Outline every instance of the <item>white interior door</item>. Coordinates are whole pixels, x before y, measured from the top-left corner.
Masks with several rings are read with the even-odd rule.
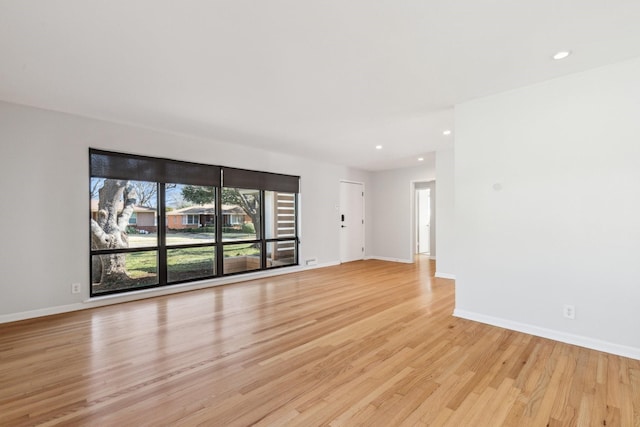
[[[364,187],[362,183],[340,182],[340,258],[341,262],[347,262],[356,260],[360,260],[364,258]]]
[[[416,210],[417,226],[416,224],[417,232],[417,253],[430,253],[430,189],[416,189]]]

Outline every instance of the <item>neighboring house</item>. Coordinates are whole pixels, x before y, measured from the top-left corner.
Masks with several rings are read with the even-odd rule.
[[[167,212],[167,227],[173,230],[203,227],[208,226],[214,226],[215,208],[214,204],[205,204],[182,208]],[[227,227],[240,226],[245,223],[251,222],[251,218],[245,213],[243,209],[235,205],[226,205],[222,204],[222,226]]]
[[[129,219],[129,226],[130,226],[139,230],[144,230],[148,232],[157,232],[157,219],[156,210],[152,208],[136,205],[132,214]],[[99,200],[91,200],[91,215],[92,219],[97,220],[98,208]],[[123,202],[119,202],[118,207],[119,213],[123,208]]]
[[[205,204],[177,209],[166,213],[167,227],[174,230],[203,227],[208,226],[214,226],[215,208],[213,204]],[[129,220],[129,225],[139,230],[144,230],[150,232],[157,232],[157,221],[156,210],[152,208],[141,206],[135,206],[134,211]],[[243,209],[235,205],[222,205],[222,227],[239,227],[246,223],[251,222],[251,218],[245,213]],[[98,200],[91,200],[91,216],[96,221],[98,212]],[[119,202],[118,211],[122,210],[123,206],[122,202]]]

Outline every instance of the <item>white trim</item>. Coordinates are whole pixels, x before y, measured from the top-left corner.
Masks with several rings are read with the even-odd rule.
[[[363,181],[359,181],[344,179],[339,179],[339,182],[342,182],[356,184],[362,184],[364,188],[364,185],[365,183]]]
[[[439,278],[456,280],[456,276],[453,274],[445,273],[436,271],[434,275],[434,277]]]
[[[429,256],[430,261],[431,260],[435,260],[434,261],[436,260],[436,256]]]
[[[306,266],[302,269],[305,270],[309,270],[328,267],[340,265],[340,261],[333,261],[331,262],[325,263],[312,265]]]
[[[215,287],[228,284],[239,283],[251,280],[294,273],[308,270],[339,265],[340,261],[332,261],[311,266],[295,266],[285,269],[266,270],[252,273],[247,273],[241,276],[233,276],[169,286],[158,289],[146,289],[119,294],[101,296],[87,299],[83,302],[15,313],[0,315],[0,324],[65,313],[104,306],[184,292]]]
[[[81,310],[87,308],[83,303],[76,303],[67,305],[47,308],[22,312],[0,315],[0,324],[46,316]]]
[[[571,334],[556,330],[544,328],[533,325],[521,323],[505,319],[459,309],[455,308],[453,314],[453,316],[508,329],[561,342],[621,356],[640,360],[640,348],[636,348],[609,342],[579,335]]]
[[[405,263],[411,264],[414,263],[414,259],[404,259],[387,257],[373,256],[369,256],[365,257],[365,260],[378,260],[394,262]]]

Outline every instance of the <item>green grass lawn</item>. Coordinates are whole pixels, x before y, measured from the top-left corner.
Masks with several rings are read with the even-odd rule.
[[[260,254],[260,249],[253,247],[253,243],[247,243],[243,244],[224,245],[224,258],[230,257],[247,256],[254,256]]]
[[[126,254],[126,266],[127,274],[132,278],[139,278],[157,274],[157,251],[148,251],[146,252],[138,252]]]
[[[213,274],[214,257],[215,247],[199,247],[194,248],[168,249],[168,257],[167,262],[170,275],[179,275],[182,273],[201,271],[207,275]],[[133,278],[145,277],[157,274],[157,251],[146,251],[142,252],[127,253],[126,258],[126,266],[128,275]],[[224,257],[256,256],[260,254],[259,248],[254,248],[252,243],[244,243],[240,244],[224,245]]]
[[[168,282],[175,282],[210,277],[216,275],[215,247],[183,248],[167,249],[167,261],[168,267],[167,276]],[[125,265],[130,280],[119,284],[117,287],[94,284],[94,292],[98,293],[120,289],[131,289],[158,284],[158,262],[156,250],[125,253]],[[229,259],[260,255],[260,249],[253,247],[252,243],[224,244],[224,258]],[[237,270],[228,270],[232,272]]]

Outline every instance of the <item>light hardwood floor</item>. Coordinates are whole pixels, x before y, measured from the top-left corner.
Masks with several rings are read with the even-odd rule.
[[[266,426],[397,426],[640,426],[640,361],[614,356],[452,317],[455,289],[452,281],[432,278],[433,263],[421,257],[415,265],[373,261],[363,261],[299,273],[10,324],[0,325],[0,426],[44,425],[137,426],[141,425]]]

